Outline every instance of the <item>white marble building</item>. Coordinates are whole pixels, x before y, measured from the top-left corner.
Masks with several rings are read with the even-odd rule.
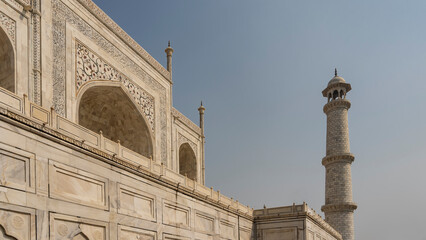
[[[172,106],[172,47],[166,48],[167,68],[163,67],[90,0],[0,0],[0,239],[38,240],[45,239],[88,239],[92,240],[157,239],[246,239],[325,240],[344,239],[336,230],[305,204],[255,210],[205,185],[204,132],[204,107],[200,105],[200,123],[196,125]]]

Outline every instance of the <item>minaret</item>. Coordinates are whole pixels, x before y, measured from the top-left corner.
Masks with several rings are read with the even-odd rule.
[[[172,79],[172,55],[174,51],[171,47],[170,41],[168,41],[168,46],[165,50],[165,52],[167,55],[167,71],[169,71],[170,75],[170,79]]]
[[[325,203],[321,209],[325,214],[325,220],[339,232],[343,235],[343,240],[354,240],[354,230],[353,213],[357,206],[353,201],[352,194],[351,165],[354,160],[354,155],[350,153],[348,122],[348,111],[351,105],[350,101],[346,98],[346,94],[351,90],[351,85],[342,78],[337,75],[337,70],[335,70],[335,75],[329,82],[327,87],[322,92],[323,96],[329,99],[323,110],[327,117],[327,127],[326,156],[323,158],[322,163],[326,170]]]
[[[200,117],[201,138],[201,145],[202,150],[201,154],[202,170],[201,175],[202,173],[201,179],[203,186],[205,183],[205,144],[204,125],[204,114],[205,108],[202,103],[202,100],[199,108],[198,109]]]

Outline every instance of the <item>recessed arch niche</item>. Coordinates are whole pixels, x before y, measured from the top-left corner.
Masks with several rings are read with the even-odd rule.
[[[194,180],[195,182],[197,179],[197,168],[196,157],[194,152],[191,146],[187,143],[184,143],[180,146],[179,151],[179,172],[181,175],[185,175],[190,179]]]
[[[105,137],[113,141],[120,141],[121,145],[134,151],[148,158],[152,157],[153,153],[153,143],[151,135],[151,131],[145,119],[132,100],[121,86],[97,86],[95,85],[85,90],[82,94],[78,106],[78,118],[79,124],[95,132],[101,131]]]
[[[11,41],[5,31],[0,26],[0,87],[8,90],[15,93],[15,56],[13,46]]]

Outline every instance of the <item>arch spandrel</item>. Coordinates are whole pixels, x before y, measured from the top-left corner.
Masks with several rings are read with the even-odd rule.
[[[102,86],[95,85],[88,88],[81,94],[78,105],[78,118],[79,124],[95,132],[102,132],[105,137],[113,141],[120,141],[121,145],[148,158],[152,157],[154,153],[154,142],[149,125],[138,107],[119,84],[107,86]]]
[[[80,92],[87,88],[87,85],[94,82],[100,83],[104,81],[106,86],[110,82],[120,83],[122,87],[134,101],[144,115],[148,122],[152,132],[155,132],[155,101],[154,97],[132,81],[125,75],[119,71],[106,61],[100,57],[93,51],[78,41],[76,41],[76,82],[75,80],[76,96],[81,95]]]

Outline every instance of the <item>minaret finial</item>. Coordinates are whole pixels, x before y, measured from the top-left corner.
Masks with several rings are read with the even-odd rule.
[[[335,76],[337,77],[338,76],[337,73],[337,68],[335,68]]]
[[[201,106],[203,106],[203,102],[201,100]]]
[[[168,43],[168,47],[170,47],[171,46],[170,41],[169,39]]]

